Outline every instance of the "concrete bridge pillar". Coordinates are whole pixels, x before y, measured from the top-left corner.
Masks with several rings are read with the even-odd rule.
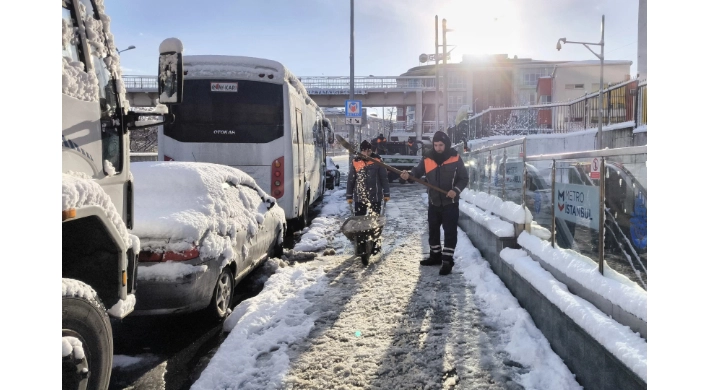
[[[417,90],[416,93],[415,117],[415,129],[416,139],[421,141],[422,129],[423,107],[423,90]]]

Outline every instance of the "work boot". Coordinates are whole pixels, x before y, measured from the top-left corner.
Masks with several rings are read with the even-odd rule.
[[[431,252],[429,258],[428,258],[424,260],[420,261],[420,265],[426,266],[441,265],[442,263],[442,256],[441,252]]]
[[[447,259],[442,259],[442,266],[439,272],[439,275],[446,275],[450,274],[454,265],[454,262],[452,258],[447,256]]]

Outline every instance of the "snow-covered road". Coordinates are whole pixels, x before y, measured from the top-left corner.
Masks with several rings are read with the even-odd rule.
[[[232,331],[192,389],[307,389],[319,388],[426,389],[432,388],[485,389],[575,389],[580,387],[539,330],[461,231],[455,255],[456,265],[451,276],[438,276],[438,267],[420,267],[418,261],[428,252],[425,196],[422,186],[392,184],[392,199],[386,208],[387,222],[384,232],[383,253],[372,258],[366,267],[353,254],[352,245],[338,230],[349,212],[345,199],[344,185],[326,195],[321,212],[295,249],[310,249],[319,253],[315,260],[281,267],[267,282],[259,295],[241,303],[225,323],[225,329]],[[336,255],[320,256],[326,248],[335,248]]]

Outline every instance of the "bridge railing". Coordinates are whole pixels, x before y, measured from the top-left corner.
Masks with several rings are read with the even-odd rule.
[[[491,107],[459,123],[454,132],[468,139],[472,139],[497,135],[519,135],[549,133],[568,133],[597,127],[599,122],[598,97],[600,92],[594,92],[568,102],[510,107]],[[647,93],[646,81],[630,80],[609,87],[601,91],[603,108],[601,120],[604,126],[625,123],[630,127],[637,127],[647,123],[646,97]]]
[[[153,90],[157,92],[158,88],[158,83],[157,76],[137,75],[125,75],[122,77],[126,89]]]
[[[361,77],[354,77],[354,90],[361,92],[369,90],[409,90],[434,89],[434,76],[411,76]],[[349,94],[350,86],[350,78],[345,76],[305,76],[300,78],[301,81],[310,94],[339,94],[343,91]]]

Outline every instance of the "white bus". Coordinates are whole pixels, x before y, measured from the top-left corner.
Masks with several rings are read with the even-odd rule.
[[[278,200],[279,206],[283,208],[287,219],[295,223],[296,228],[306,227],[309,206],[322,199],[325,188],[325,154],[326,142],[332,143],[332,127],[321,109],[309,96],[299,79],[281,64],[272,60],[238,56],[195,55],[183,57],[184,71],[183,104],[174,107],[175,121],[165,125],[159,133],[158,160],[210,162],[236,167],[253,177],[259,186]]]

